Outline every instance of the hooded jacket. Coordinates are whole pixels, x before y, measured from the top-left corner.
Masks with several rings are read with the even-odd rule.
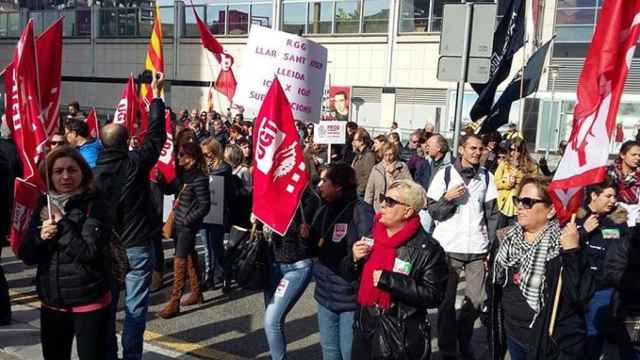
[[[104,193],[109,194],[111,202],[110,211],[114,216],[113,223],[114,229],[121,237],[123,246],[127,248],[150,245],[150,240],[159,234],[161,226],[151,199],[149,173],[158,160],[162,148],[166,139],[164,128],[165,105],[161,99],[157,98],[152,101],[150,106],[148,130],[141,149],[129,151],[127,149],[113,148],[105,149],[98,158],[94,172],[96,180],[96,187]]]

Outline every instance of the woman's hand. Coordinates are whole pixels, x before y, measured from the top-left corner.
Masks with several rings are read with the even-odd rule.
[[[299,227],[299,233],[301,238],[305,239],[309,238],[310,234],[310,226],[307,224],[301,224]]]
[[[560,239],[560,243],[563,250],[568,250],[580,247],[579,246],[579,235],[575,221],[575,214],[569,223],[567,223],[561,234]]]
[[[381,276],[382,270],[374,270],[373,273],[373,281],[374,287],[377,287],[378,284]]]
[[[369,246],[365,240],[363,239],[362,239],[356,242],[355,242],[352,248],[354,262],[357,262],[366,257],[369,253]]]
[[[591,214],[587,220],[585,221],[583,225],[585,230],[589,233],[590,233],[600,226],[599,225],[598,215],[594,214]]]
[[[53,238],[54,238],[57,233],[57,225],[55,221],[53,220],[47,220],[43,221],[41,229],[40,236],[43,240],[49,240]]]

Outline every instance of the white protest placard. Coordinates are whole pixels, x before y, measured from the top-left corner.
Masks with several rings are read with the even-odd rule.
[[[252,117],[256,116],[260,108],[273,79],[277,76],[289,100],[295,119],[307,122],[318,122],[320,118],[321,104],[326,73],[327,57],[327,49],[314,42],[299,36],[258,26],[252,25],[243,59],[243,65],[240,73],[238,87],[234,96],[233,103],[245,107],[245,116]]]
[[[346,121],[322,121],[314,125],[314,137],[313,141],[317,144],[345,144],[346,140]]]

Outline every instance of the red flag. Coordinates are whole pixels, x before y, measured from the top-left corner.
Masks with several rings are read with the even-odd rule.
[[[40,202],[41,193],[36,186],[17,177],[14,182],[14,199],[9,237],[9,242],[15,254],[18,254],[18,249],[30,222],[33,213],[38,206],[39,200]]]
[[[216,40],[214,36],[209,30],[206,25],[199,17],[193,3],[191,3],[193,11],[200,34],[201,40],[203,47],[211,52],[215,57],[221,67],[218,77],[215,83],[215,89],[225,95],[231,102],[236,90],[237,82],[233,73],[232,66],[234,63],[234,59],[232,56],[225,52],[221,44]]]
[[[38,69],[40,84],[40,96],[41,106],[43,113],[43,122],[48,136],[52,136],[56,131],[59,124],[59,112],[61,89],[62,52],[63,18],[61,17],[56,21],[37,38],[36,43],[38,57]]]
[[[161,151],[160,156],[156,165],[158,169],[162,174],[166,182],[169,183],[175,179],[176,175],[175,162],[175,158],[173,148],[173,139],[171,123],[171,119],[170,112],[167,110],[165,113],[165,122],[166,140],[164,145]]]
[[[127,128],[130,136],[135,135],[135,119],[138,108],[138,99],[136,95],[135,83],[132,73],[122,93],[122,97],[117,106],[114,117],[114,123],[119,124]]]
[[[253,139],[255,156],[253,162],[253,214],[261,221],[280,235],[284,235],[292,221],[303,193],[309,181],[304,162],[302,148],[294,122],[290,104],[276,76],[267,94],[256,119]]]
[[[95,108],[92,108],[91,112],[88,114],[85,120],[88,126],[89,130],[90,136],[94,138],[99,138],[99,125]]]
[[[572,130],[568,145],[550,187],[550,193],[561,221],[565,221],[579,208],[585,186],[603,181],[606,175],[609,146],[615,127],[617,114],[620,100],[640,31],[640,1],[607,0],[603,6],[578,84],[577,97]]]
[[[47,139],[40,115],[39,95],[37,89],[36,58],[32,19],[30,20],[22,33],[14,51],[12,63],[8,66],[8,70],[5,74],[5,84],[7,91],[8,106],[6,110],[7,121],[13,129],[13,137],[20,155],[23,167],[24,180],[30,182],[40,190],[45,191],[44,183],[37,170],[38,161],[44,156],[44,150]]]

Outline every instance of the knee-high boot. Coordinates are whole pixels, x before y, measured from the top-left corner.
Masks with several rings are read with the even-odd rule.
[[[158,315],[161,317],[167,319],[176,316],[180,310],[180,299],[183,293],[187,268],[187,259],[180,257],[174,257],[174,282],[173,287],[169,301]]]
[[[201,289],[201,274],[199,265],[199,261],[197,253],[191,253],[187,259],[187,269],[190,282],[190,286],[191,290],[190,295],[180,304],[183,306],[189,306],[203,303],[204,301],[203,295]]]

